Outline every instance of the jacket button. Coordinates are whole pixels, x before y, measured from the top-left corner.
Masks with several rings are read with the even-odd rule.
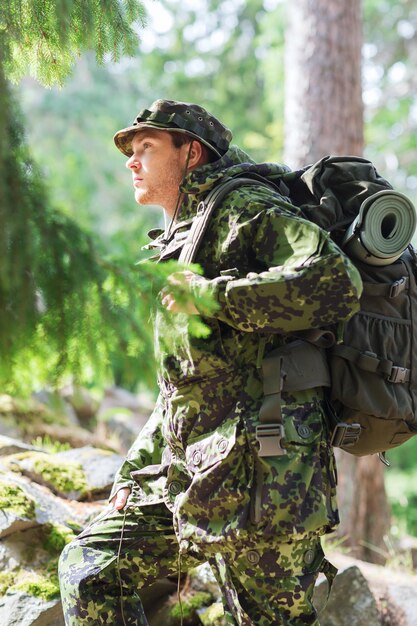
[[[298,427],[297,431],[300,437],[307,439],[311,434],[311,429],[306,425],[302,425]]]
[[[260,560],[260,556],[258,552],[254,550],[249,550],[246,556],[246,557],[249,563],[253,565],[254,565],[258,564]]]
[[[176,495],[180,493],[182,489],[182,485],[181,482],[177,481],[172,481],[168,486],[168,490],[171,495]]]
[[[227,450],[228,446],[228,444],[227,440],[223,439],[218,443],[218,450],[222,453],[223,453]]]
[[[195,465],[199,465],[202,461],[202,455],[201,451],[197,450],[198,451],[195,451],[192,457],[192,463]]]
[[[311,549],[310,549],[306,551],[304,555],[304,561],[306,565],[310,565],[313,563],[315,556],[315,551]]]

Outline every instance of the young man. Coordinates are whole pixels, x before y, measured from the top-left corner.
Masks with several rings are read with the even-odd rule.
[[[168,575],[173,575],[203,561],[209,562],[222,590],[227,623],[243,626],[317,626],[318,622],[311,598],[318,571],[331,571],[320,546],[320,536],[332,530],[338,522],[335,494],[335,470],[321,386],[285,388],[273,395],[279,402],[275,408],[281,436],[271,455],[258,431],[260,411],[265,410],[263,382],[260,366],[262,356],[295,340],[290,334],[328,326],[349,318],[357,309],[361,287],[358,272],[324,232],[306,220],[277,191],[254,185],[239,187],[227,195],[213,215],[196,259],[203,269],[203,276],[181,271],[171,279],[195,290],[210,291],[218,305],[215,313],[200,312],[211,332],[205,340],[188,336],[186,315],[199,313],[193,304],[184,310],[167,288],[161,296],[163,305],[177,318],[175,348],[168,352],[162,341],[166,316],[156,314],[155,328],[159,369],[160,395],[154,412],[130,450],[115,480],[108,508],[64,550],[59,566],[66,626],[101,624],[143,626],[147,623],[137,591]],[[231,131],[198,105],[161,100],[139,114],[133,125],[116,133],[115,144],[128,157],[127,166],[131,171],[137,204],[160,204],[171,221],[169,227],[151,244],[158,252],[159,261],[178,257],[200,201],[221,179],[239,174],[279,175],[287,168],[272,164],[257,165],[237,147],[230,147]]]

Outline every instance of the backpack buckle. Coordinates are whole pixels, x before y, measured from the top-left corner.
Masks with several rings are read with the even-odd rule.
[[[409,381],[410,369],[397,366],[393,366],[390,373],[389,377],[387,378],[388,382],[395,383],[404,383]]]
[[[330,444],[335,447],[347,447],[352,446],[357,443],[361,433],[361,427],[359,423],[349,424],[341,422],[337,424],[333,432]]]
[[[408,280],[407,276],[403,276],[392,284],[390,289],[389,298],[391,299],[395,298],[403,292],[407,286]]]
[[[258,424],[256,427],[256,438],[260,445],[260,449],[258,453],[260,457],[280,456],[288,453],[282,446],[281,443],[285,436],[284,426],[281,424]]]

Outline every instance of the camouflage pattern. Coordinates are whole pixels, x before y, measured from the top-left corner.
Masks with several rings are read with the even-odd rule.
[[[147,622],[140,599],[140,592],[160,578],[177,575],[179,565],[182,573],[208,559],[221,589],[225,591],[224,604],[227,623],[242,626],[266,626],[284,624],[288,626],[319,626],[311,598],[318,569],[323,561],[323,554],[318,536],[306,537],[302,540],[280,543],[275,540],[251,539],[245,546],[237,547],[230,542],[221,551],[208,556],[194,549],[179,558],[178,543],[172,525],[172,515],[163,504],[144,506],[140,489],[134,486],[125,511],[119,512],[109,506],[78,538],[64,549],[60,562],[61,591],[66,626],[95,626],[100,625],[123,626],[146,626]]]
[[[142,110],[135,119],[132,125],[117,132],[114,137],[116,147],[127,156],[132,156],[132,148],[131,143],[134,136],[138,131],[145,127],[166,130],[172,132],[179,132],[187,134],[197,139],[203,143],[219,157],[225,154],[232,138],[232,133],[217,118],[200,106],[195,104],[160,99],[154,102],[149,109]]]
[[[322,558],[318,536],[333,530],[338,522],[335,467],[321,388],[282,394],[282,417],[285,430],[285,455],[261,458],[255,433],[263,392],[259,367],[260,345],[267,351],[292,340],[291,333],[311,328],[329,326],[350,317],[357,309],[362,284],[356,269],[328,237],[315,225],[300,218],[298,210],[277,193],[261,187],[245,187],[229,193],[213,217],[197,258],[205,273],[193,281],[193,289],[213,292],[219,310],[204,320],[212,332],[207,339],[189,337],[187,316],[175,314],[176,348],[168,352],[162,338],[166,331],[164,318],[156,313],[155,328],[161,392],[153,415],[133,445],[117,475],[111,497],[123,486],[133,488],[134,506],[126,515],[124,538],[120,541],[120,513],[111,512],[66,549],[61,560],[61,578],[68,625],[117,622],[114,577],[118,540],[125,546],[120,569],[125,590],[149,585],[152,579],[177,570],[174,553],[185,561],[196,556],[210,562],[223,588],[230,624],[279,624],[294,625],[318,624],[310,595]],[[188,228],[199,201],[221,177],[249,171],[278,178],[287,168],[272,164],[255,165],[245,153],[232,147],[222,159],[192,171],[183,183],[184,200],[178,222],[168,243],[161,234],[152,244],[161,260],[178,257],[184,239],[180,233]],[[130,624],[147,624],[129,591]],[[159,530],[160,523],[169,535],[169,551],[165,538],[160,546],[148,528]],[[103,579],[113,579],[113,590],[105,594]],[[90,616],[101,603],[100,623]],[[90,592],[90,571],[94,579]]]

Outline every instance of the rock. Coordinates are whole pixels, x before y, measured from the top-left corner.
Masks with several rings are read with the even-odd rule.
[[[42,423],[38,423],[35,428],[31,430],[32,438],[36,435],[49,437],[51,440],[55,440],[63,443],[67,443],[73,448],[85,447],[89,445],[104,449],[109,449],[114,451],[115,447],[109,444],[105,437],[87,431],[81,427],[75,426],[70,426]]]
[[[68,499],[79,500],[95,498],[99,500],[108,496],[113,482],[115,473],[122,463],[122,457],[108,451],[87,446],[82,448],[60,452],[55,454],[49,454],[45,452],[32,452],[8,457],[9,466],[15,471],[19,471],[33,481],[50,489],[54,494]]]
[[[61,417],[66,423],[79,426],[79,421],[76,413],[73,407],[57,392],[44,389],[33,394],[33,397],[51,410],[54,415]]]
[[[0,597],[0,624],[3,626],[65,626],[60,599],[46,601],[40,598],[24,593],[13,593]]]
[[[328,590],[328,584],[326,578],[321,578],[316,586],[314,597],[314,603],[319,612],[320,626],[381,626],[375,599],[366,579],[357,565],[349,565],[340,570],[334,581],[330,596],[326,606],[326,601]]]
[[[83,387],[77,386],[70,384],[63,388],[60,392],[65,401],[71,405],[81,423],[88,426],[91,421],[95,416],[99,406],[99,402],[91,394],[88,390]]]
[[[27,451],[42,451],[42,449],[32,445],[26,444],[18,439],[16,439],[6,436],[0,435],[0,456],[4,456]]]
[[[17,439],[21,437],[22,433],[20,429],[14,420],[11,416],[5,415],[0,414],[0,433],[4,436]]]
[[[112,409],[117,409],[124,408],[129,410],[133,413],[142,413],[146,415],[149,415],[153,408],[153,401],[147,396],[134,394],[124,389],[116,387],[113,387],[106,390],[104,396],[97,413],[99,419],[107,420],[107,415],[112,414]]]
[[[224,614],[223,603],[217,602],[206,608],[202,609],[198,611],[199,618],[203,626],[227,626],[226,618]]]
[[[90,495],[103,498],[109,496],[114,479],[116,473],[123,461],[123,457],[105,450],[97,449],[90,446],[62,452],[55,455],[56,459],[65,463],[69,461],[80,465],[84,471],[87,482],[87,490]]]
[[[3,510],[2,515],[0,521],[0,538],[3,538],[10,534],[12,534],[25,529],[30,528],[38,524],[37,523],[36,520],[31,520],[22,518],[18,516],[13,512],[9,513],[9,512]]]
[[[417,577],[388,567],[383,567],[337,554],[330,556],[330,561],[340,568],[334,584],[334,588],[341,574],[349,569],[355,568],[360,570],[361,577],[365,579],[366,589],[371,591],[376,605],[378,617],[377,626],[417,626]],[[351,591],[347,587],[346,596],[339,594],[339,606],[333,590],[329,602],[328,608],[334,605],[335,613],[346,616],[346,622],[340,622],[333,616],[334,621],[325,622],[327,607],[320,622],[322,626],[339,626],[339,623],[351,626],[373,626],[374,622],[361,621],[355,622],[355,609]],[[318,596],[315,592],[315,600],[317,605]],[[321,598],[324,598],[323,588]],[[357,587],[359,578],[354,586]],[[320,586],[325,586],[322,581]]]
[[[44,524],[66,524],[71,523],[73,527],[80,527],[86,524],[87,519],[101,510],[102,505],[92,507],[87,505],[76,507],[71,503],[56,496],[46,488],[32,482],[23,476],[10,472],[2,475],[0,483],[0,504],[2,512],[0,519],[0,537],[5,537],[21,530]],[[8,505],[2,499],[2,495],[8,498]]]
[[[103,437],[117,438],[117,446],[124,455],[128,450],[147,421],[153,409],[153,402],[148,396],[140,395],[136,395],[119,388],[112,388],[107,390],[98,411],[97,416],[98,423],[97,432]]]
[[[1,538],[24,529],[32,527],[37,525],[36,515],[35,511],[36,507],[36,502],[26,491],[13,480],[7,481],[3,477],[0,485],[0,507],[1,511],[0,520],[0,536]]]
[[[142,429],[148,418],[147,416],[135,416],[133,413],[129,412],[129,414],[116,412],[104,423],[100,424],[98,430],[99,433],[103,432],[105,436],[109,437],[116,438],[117,442],[117,446],[123,454],[126,454]]]
[[[209,591],[217,601],[220,601],[221,595],[218,585],[209,563],[205,562],[189,571],[189,582],[190,588],[196,591]]]

